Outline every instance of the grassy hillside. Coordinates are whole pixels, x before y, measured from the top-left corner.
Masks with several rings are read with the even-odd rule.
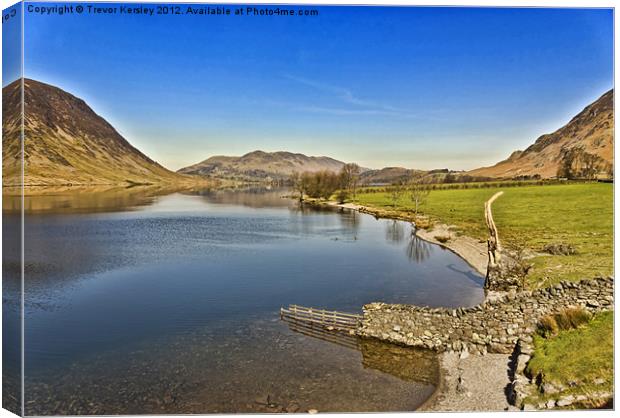
[[[581,183],[560,185],[432,191],[422,209],[423,213],[438,221],[455,226],[456,232],[486,240],[486,232],[483,211],[484,202],[500,189],[505,194],[497,200],[493,207],[495,221],[499,229],[500,237],[507,245],[520,244],[540,254],[546,244],[567,243],[576,247],[577,254],[568,256],[541,254],[533,259],[534,266],[528,277],[528,286],[533,287],[545,286],[563,279],[574,280],[613,273],[613,185],[601,183]],[[403,195],[394,208],[387,192],[358,194],[357,202],[363,205],[400,211],[412,211],[413,205],[408,195]]]

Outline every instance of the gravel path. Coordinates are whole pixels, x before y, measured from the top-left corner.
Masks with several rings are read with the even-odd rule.
[[[433,396],[420,410],[427,411],[501,411],[516,409],[508,404],[506,390],[510,382],[509,376],[511,356],[504,354],[471,355],[462,359],[455,353],[445,353],[441,355],[440,362],[442,370],[442,380],[438,389]]]

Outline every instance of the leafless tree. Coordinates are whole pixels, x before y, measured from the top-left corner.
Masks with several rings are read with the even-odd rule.
[[[424,175],[419,173],[414,173],[410,178],[409,182],[409,186],[410,198],[414,205],[414,212],[417,217],[417,213],[418,214],[420,206],[425,203],[431,191],[427,183],[425,182]]]
[[[303,201],[304,197],[304,193],[305,189],[303,180],[303,176],[299,173],[297,172],[293,172],[290,177],[290,180],[292,184],[294,190],[298,193],[300,202]]]
[[[399,181],[390,186],[388,190],[389,190],[390,199],[392,202],[392,206],[395,207],[405,192],[406,190],[406,185],[403,181]]]
[[[357,187],[359,182],[360,168],[356,163],[350,163],[343,166],[340,173],[343,187],[352,195],[353,199],[357,198],[356,197],[356,193]]]

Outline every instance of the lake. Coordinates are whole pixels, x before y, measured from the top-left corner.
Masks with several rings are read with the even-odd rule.
[[[348,411],[414,411],[433,393],[437,379],[437,360],[431,353],[345,336],[307,335],[279,320],[279,307],[293,304],[358,313],[364,304],[377,301],[451,307],[475,305],[483,300],[483,278],[454,253],[416,238],[409,223],[381,219],[347,210],[314,208],[283,197],[285,190],[211,190],[176,192],[133,189],[125,192],[59,192],[25,198],[25,397],[27,415],[177,413]],[[8,247],[7,237],[18,235],[19,219],[15,201],[4,197],[5,290],[18,288],[19,253]],[[4,302],[5,335],[15,335],[18,305],[9,293]],[[6,356],[18,356],[20,352],[8,350]]]

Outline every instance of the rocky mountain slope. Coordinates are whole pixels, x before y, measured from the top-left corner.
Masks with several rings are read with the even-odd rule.
[[[614,125],[613,102],[614,93],[612,89],[588,106],[567,124],[553,133],[543,135],[536,140],[534,144],[523,151],[515,151],[505,160],[500,162],[493,166],[476,169],[468,173],[472,175],[505,178],[524,176],[539,176],[543,178],[556,177],[559,173],[562,177],[566,176],[561,169],[566,166],[578,174],[587,171],[588,175],[599,176],[610,172],[613,166],[613,145]]]
[[[109,123],[99,116],[82,100],[56,87],[34,80],[24,79],[24,137],[24,185],[74,185],[154,183],[187,181],[187,178],[164,168],[134,147],[113,128]],[[3,177],[5,186],[19,182],[20,163],[20,149],[19,132],[21,123],[20,108],[21,93],[19,79],[3,88]]]
[[[178,173],[207,177],[245,181],[278,180],[285,180],[294,172],[315,172],[323,170],[339,171],[345,163],[328,157],[317,157],[283,151],[275,152],[254,151],[239,157],[225,156],[215,156],[193,165],[180,169]]]

